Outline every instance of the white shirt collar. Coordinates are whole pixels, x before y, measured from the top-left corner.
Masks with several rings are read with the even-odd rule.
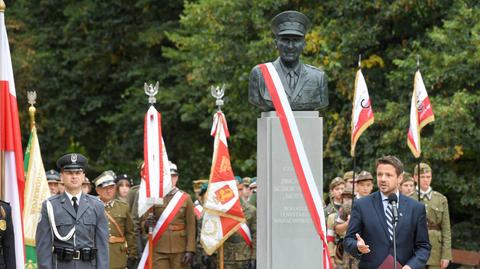
[[[385,207],[385,205],[388,205],[388,197],[381,192],[380,191],[382,201]],[[399,200],[400,202],[399,195],[399,191],[397,188],[397,191],[395,193],[397,197],[397,208],[399,205]]]
[[[77,203],[79,204],[82,193],[83,192],[79,192],[77,195],[73,195],[68,192],[65,189],[65,193],[69,199],[69,200],[72,204],[73,206],[73,203],[72,198],[75,197],[77,198]]]

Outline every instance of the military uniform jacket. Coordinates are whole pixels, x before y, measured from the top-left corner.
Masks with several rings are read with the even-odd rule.
[[[136,240],[133,221],[129,211],[129,208],[127,204],[115,198],[111,203],[106,205],[105,208],[106,212],[114,219],[120,229],[120,233],[116,226],[109,219],[109,234],[110,238],[119,238],[123,235],[126,239],[126,242],[113,243],[109,239],[110,268],[125,268],[127,264],[127,260],[128,256],[136,258],[137,257]]]
[[[36,229],[36,244],[37,264],[39,269],[61,269],[65,268],[86,269],[109,269],[108,238],[108,223],[105,214],[105,208],[103,203],[96,197],[86,194],[82,194],[79,200],[78,212],[76,213],[71,202],[66,194],[64,193],[48,198],[52,205],[57,229],[60,235],[64,236],[75,226],[75,235],[69,240],[65,242],[57,239],[53,234],[47,212],[46,200],[42,203],[41,218]],[[77,249],[88,248],[97,248],[97,259],[90,261],[73,260],[69,262],[62,262],[58,261],[52,247],[60,247]]]
[[[11,208],[9,204],[3,201],[0,201],[0,206],[4,208],[5,216],[0,215],[0,220],[4,221],[5,225],[5,230],[0,229],[0,245],[3,250],[0,254],[0,268],[11,269],[15,269],[16,267],[15,258],[16,260],[15,251],[14,234],[12,221],[11,214]]]
[[[224,259],[226,263],[231,262],[241,261],[256,260],[256,226],[257,222],[256,215],[256,208],[241,198],[240,200],[243,212],[247,222],[246,223],[250,230],[252,243],[252,249],[248,246],[244,238],[237,232],[231,235],[224,243]]]
[[[430,257],[426,265],[440,265],[440,259],[450,260],[452,259],[451,248],[451,231],[449,214],[448,201],[446,197],[440,193],[432,190],[427,196],[421,195],[420,201],[425,204],[427,217],[429,239],[432,246]],[[418,201],[418,195],[416,191],[409,196]]]
[[[292,90],[287,82],[287,75],[279,57],[272,63],[278,73],[283,85],[286,94],[292,110],[315,110],[319,108],[325,108],[328,104],[328,91],[326,74],[321,70],[313,66],[300,63],[299,62],[298,81]],[[265,111],[269,111],[274,110],[274,106],[259,66],[257,64],[250,73],[249,84],[249,102],[259,107]]]
[[[196,249],[195,241],[196,237],[196,217],[194,211],[194,205],[189,195],[183,204],[168,227],[162,235],[157,243],[154,247],[154,252],[170,254],[175,253],[191,252],[195,253]],[[156,222],[161,215],[176,192],[182,190],[174,189],[164,197],[164,203],[161,205],[155,205],[153,208]],[[147,212],[143,217],[142,225],[148,216]]]

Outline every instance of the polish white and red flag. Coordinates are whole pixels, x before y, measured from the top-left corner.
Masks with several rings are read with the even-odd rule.
[[[327,240],[325,220],[322,199],[319,193],[305,150],[294,115],[285,92],[283,85],[277,71],[271,62],[268,63],[258,65],[259,66],[265,81],[266,86],[272,99],[277,115],[279,119],[295,172],[314,226],[323,244],[322,256],[324,269],[331,269]]]
[[[15,248],[16,268],[24,268],[25,260],[22,213],[24,206],[24,189],[25,183],[23,167],[23,157],[20,128],[15,86],[8,39],[5,24],[4,9],[0,13],[0,156],[0,171],[1,184],[5,189],[0,190],[0,193],[4,193],[3,200],[10,202],[15,241],[15,246],[9,246]]]
[[[207,255],[211,255],[231,235],[239,229],[241,224],[245,222],[243,211],[240,202],[240,198],[237,185],[231,165],[227,141],[229,134],[226,120],[224,114],[219,110],[214,117],[211,135],[215,137],[214,144],[214,150],[208,188],[206,195],[206,200],[203,206],[204,208],[201,235],[201,242]]]
[[[161,115],[152,104],[147,112],[144,119],[144,158],[143,177],[141,181],[139,192],[138,211],[139,216],[141,216],[147,212],[154,204],[162,203],[163,197],[169,193],[173,188],[172,184],[168,157],[162,135],[161,122]]]
[[[360,68],[356,74],[354,92],[353,107],[352,111],[351,134],[351,156],[354,157],[355,155],[355,149],[356,143],[361,135],[369,126],[373,124],[374,120],[374,116],[369,95],[367,86],[363,75]]]
[[[432,107],[424,84],[420,71],[416,71],[414,81],[414,90],[412,96],[411,102],[410,119],[410,124],[408,132],[407,142],[408,146],[416,158],[419,158],[421,154],[420,133],[422,128],[430,122],[434,121],[434,115]]]

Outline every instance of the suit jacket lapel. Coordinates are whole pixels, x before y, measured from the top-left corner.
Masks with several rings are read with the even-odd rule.
[[[377,191],[373,198],[374,201],[373,202],[376,213],[379,219],[380,224],[383,228],[385,234],[385,238],[388,240],[389,240],[389,236],[387,228],[385,213],[383,205],[382,198],[379,191]]]
[[[76,220],[79,220],[85,211],[88,209],[89,205],[87,197],[85,194],[82,194],[80,200],[78,211],[76,216]]]
[[[62,207],[74,218],[76,218],[76,213],[71,202],[66,193],[64,193],[60,201],[62,203]]]
[[[396,228],[396,232],[395,233],[397,237],[402,229],[402,224],[403,226],[405,222],[409,218],[403,217],[406,216],[407,212],[409,212],[408,209],[410,205],[407,200],[408,198],[401,194],[399,196],[398,218],[398,222],[395,228]]]
[[[300,72],[298,80],[298,82],[291,96],[292,102],[297,97],[303,88],[304,84],[307,82],[308,82],[307,72],[304,65],[301,62],[300,64]]]

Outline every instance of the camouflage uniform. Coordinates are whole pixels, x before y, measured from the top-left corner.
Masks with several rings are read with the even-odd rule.
[[[243,269],[247,268],[246,265],[249,260],[256,260],[256,208],[247,202],[244,202],[243,199],[240,199],[241,204],[248,226],[250,230],[252,241],[252,248],[249,247],[242,236],[237,232],[230,236],[224,243],[224,261],[225,269]]]

